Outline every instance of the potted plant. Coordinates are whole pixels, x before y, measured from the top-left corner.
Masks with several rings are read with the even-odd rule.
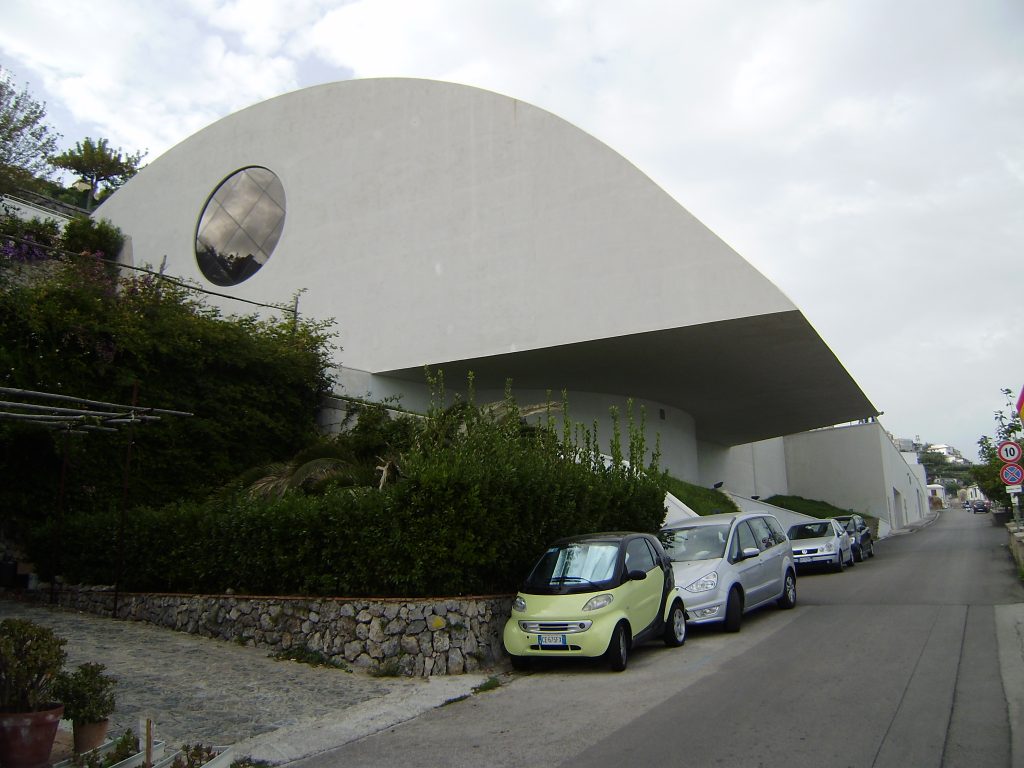
[[[106,666],[96,663],[83,663],[73,672],[64,671],[58,677],[54,686],[54,695],[65,706],[64,717],[73,721],[74,752],[81,753],[94,749],[104,741],[109,725],[108,717],[115,709],[114,689],[117,679],[104,673]]]
[[[0,764],[7,768],[36,768],[47,765],[64,707],[53,699],[52,687],[64,664],[66,654],[63,648],[66,642],[50,629],[26,620],[8,619],[0,621]]]

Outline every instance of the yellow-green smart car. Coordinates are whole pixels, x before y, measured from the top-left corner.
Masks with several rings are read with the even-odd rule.
[[[686,638],[686,614],[683,601],[675,585],[672,564],[657,538],[648,534],[619,532],[590,534],[558,540],[546,550],[528,576],[513,603],[511,616],[504,628],[503,641],[515,669],[528,668],[531,659],[543,657],[604,657],[613,671],[625,670],[631,646],[660,636],[668,646],[682,646]]]

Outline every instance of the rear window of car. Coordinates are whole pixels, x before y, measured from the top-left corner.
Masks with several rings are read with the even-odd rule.
[[[829,536],[833,534],[832,522],[828,521],[823,522],[799,524],[791,527],[788,532],[789,538],[793,540],[808,539]]]

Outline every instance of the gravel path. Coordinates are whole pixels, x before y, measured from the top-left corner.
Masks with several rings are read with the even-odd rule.
[[[102,663],[118,681],[116,691],[117,709],[112,718],[111,730],[138,729],[139,718],[153,718],[157,737],[176,747],[185,742],[226,745],[330,715],[409,686],[423,685],[422,681],[393,678],[373,678],[365,674],[272,659],[263,650],[185,634],[155,626],[54,609],[48,606],[0,600],[0,619],[23,618],[50,627],[67,641],[68,668],[87,661]]]

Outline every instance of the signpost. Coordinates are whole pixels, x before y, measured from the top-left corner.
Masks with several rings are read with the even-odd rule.
[[[1019,444],[1013,441],[1005,440],[999,443],[997,447],[997,454],[1003,465],[1000,471],[1000,478],[1006,486],[1006,491],[1010,496],[1013,509],[1014,522],[1019,524],[1020,518],[1018,496],[1021,492],[1022,484],[1024,480],[1024,470],[1018,462],[1022,457],[1022,450]],[[1024,416],[1024,388],[1017,402],[1017,411]]]

